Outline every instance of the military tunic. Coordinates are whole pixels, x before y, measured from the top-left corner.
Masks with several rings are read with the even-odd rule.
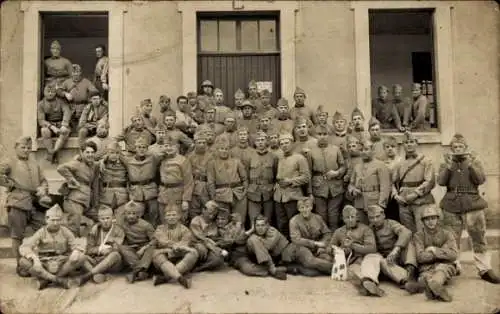
[[[45,84],[56,82],[56,84],[62,84],[65,80],[69,78],[72,71],[72,63],[67,59],[63,57],[51,57],[44,60],[45,68]]]
[[[248,158],[249,162],[248,167],[249,184],[247,192],[249,217],[252,222],[258,214],[263,213],[269,221],[272,221],[273,209],[274,209],[273,194],[274,182],[277,170],[278,157],[277,157],[267,150],[262,152],[256,150],[252,150]]]
[[[131,153],[135,153],[136,152],[135,148],[135,144],[138,138],[145,138],[147,142],[148,146],[152,144],[154,140],[153,135],[146,129],[138,130],[131,126],[127,126],[122,132],[122,133],[115,138],[117,142],[125,141],[127,151]]]
[[[37,112],[38,124],[40,128],[49,128],[52,124],[59,128],[62,126],[69,127],[72,112],[68,104],[61,99],[60,98],[56,98],[51,101],[44,98],[37,105]]]
[[[193,176],[193,190],[191,199],[190,210],[190,219],[191,219],[200,214],[202,209],[207,201],[209,201],[209,197],[207,183],[207,165],[209,161],[213,158],[213,155],[207,152],[201,153],[195,150],[188,154],[187,158],[191,165],[192,172]]]
[[[159,170],[161,183],[159,188],[158,201],[162,208],[169,204],[173,204],[180,205],[184,202],[191,202],[194,185],[191,164],[184,156],[178,154],[171,158],[166,158],[161,162]]]
[[[113,272],[118,272],[121,268],[121,257],[118,251],[114,250],[106,255],[103,255],[99,252],[102,245],[107,245],[112,246],[112,242],[118,245],[122,245],[125,237],[124,230],[119,225],[115,224],[112,225],[110,230],[104,231],[99,223],[97,223],[92,228],[87,236],[87,248],[86,253],[90,258],[90,262],[94,267],[101,263],[109,263],[105,265],[106,271]],[[111,259],[109,255],[115,255],[111,257]]]
[[[155,230],[153,226],[148,222],[140,218],[136,223],[131,224],[124,220],[121,223],[125,236],[123,244],[118,247],[125,263],[131,267],[134,271],[146,270],[148,269],[152,261],[154,251],[156,244],[154,236]],[[146,247],[142,256],[138,256],[137,252],[144,247]]]
[[[99,203],[109,206],[115,211],[115,215],[120,219],[123,218],[123,208],[120,208],[129,201],[127,186],[128,175],[127,174],[127,169],[125,165],[122,161],[112,162],[106,159],[99,161],[99,177],[100,187],[99,194],[100,198]]]
[[[64,81],[61,86],[60,90],[58,90],[58,96],[65,99],[64,94],[66,92],[72,95],[72,100],[68,102],[70,103],[70,107],[73,111],[73,118],[78,122],[84,109],[88,102],[90,94],[97,91],[96,87],[86,78],[82,78],[78,81],[74,81],[72,77]]]
[[[196,267],[196,271],[207,270],[211,270],[216,269],[224,265],[224,260],[221,254],[222,249],[216,245],[214,240],[218,238],[218,229],[216,223],[213,221],[208,221],[201,215],[200,215],[193,218],[190,224],[190,228],[196,240],[194,245],[200,256],[198,260],[198,267]]]
[[[381,124],[381,129],[393,129],[395,128],[400,129],[402,126],[400,117],[395,105],[389,101],[384,101],[379,98],[377,98],[372,101],[372,114]]]
[[[426,96],[420,95],[416,100],[415,98],[411,107],[411,111],[410,124],[412,127],[412,129],[424,130],[429,128],[429,124],[426,120],[428,113],[428,100]]]
[[[95,131],[99,122],[103,122],[108,120],[108,107],[107,103],[103,103],[96,107],[91,104],[86,105],[82,113],[79,121],[78,128],[80,129],[85,127],[89,131]]]
[[[290,116],[292,120],[296,120],[299,117],[303,117],[309,120],[311,124],[315,124],[316,122],[316,116],[314,110],[306,105],[300,106],[299,107],[296,103],[290,110]]]

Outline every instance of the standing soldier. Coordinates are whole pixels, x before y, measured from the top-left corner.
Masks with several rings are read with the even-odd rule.
[[[125,213],[123,221],[121,224],[125,234],[125,238],[123,244],[118,246],[120,254],[121,254],[124,262],[130,267],[132,271],[126,275],[127,281],[131,283],[144,280],[148,278],[148,271],[152,262],[153,254],[156,246],[156,242],[154,238],[155,229],[150,223],[140,218],[139,213],[143,210],[141,204],[130,201],[125,206]]]
[[[198,100],[196,92],[189,92],[187,93],[189,112],[194,122],[198,125],[200,125],[204,123],[204,109],[200,108],[200,105],[198,104]]]
[[[190,106],[188,97],[182,95],[177,98],[177,105],[178,109],[176,112],[176,122],[175,127],[183,132],[192,136],[198,124],[193,120],[192,115],[191,106]]]
[[[452,229],[458,248],[460,245],[462,230],[466,229],[472,241],[474,255],[475,265],[479,272],[480,277],[484,280],[496,284],[500,283],[500,278],[493,272],[487,250],[486,235],[486,227],[485,210],[489,204],[479,195],[478,187],[484,183],[486,179],[484,170],[481,162],[468,149],[467,143],[462,134],[455,134],[450,144],[452,153],[445,156],[445,163],[441,164],[438,176],[438,185],[446,187],[446,193],[441,201],[440,206],[443,210],[444,218],[444,224]]]
[[[316,119],[315,114],[312,108],[308,107],[305,103],[306,97],[305,91],[299,87],[296,87],[294,94],[294,99],[295,103],[294,107],[291,108],[290,113],[291,119],[294,120],[299,117],[303,117],[307,119],[312,123],[316,124]]]
[[[152,103],[151,99],[147,98],[149,99],[145,99],[140,102],[139,110],[139,114],[138,114],[142,119],[144,123],[144,127],[148,130],[150,134],[154,137],[155,133],[155,128],[157,127],[158,123],[157,119],[153,116],[152,115],[153,106]]]
[[[111,142],[106,148],[106,154],[103,159],[99,161],[99,203],[110,207],[114,210],[115,216],[119,222],[123,221],[124,213],[124,206],[128,201],[127,178],[128,180],[127,170],[125,165],[120,159],[121,149],[117,142]]]
[[[203,125],[201,126],[205,126],[210,128],[214,134],[214,136],[216,136],[224,132],[224,127],[223,125],[216,122],[216,111],[215,107],[211,106],[205,109],[205,121]]]
[[[207,80],[204,80],[201,85],[201,90],[198,96],[198,100],[199,104],[202,109],[215,106],[214,93],[214,86],[211,81]]]
[[[236,118],[234,112],[230,112],[232,113],[227,114],[224,121],[224,132],[217,136],[219,137],[224,136],[228,138],[230,142],[230,145],[231,149],[235,147],[238,143],[239,142],[237,129]]]
[[[30,237],[25,239],[19,249],[21,257],[19,265],[22,271],[30,274],[38,280],[38,290],[44,290],[51,282],[66,289],[78,286],[78,280],[65,278],[72,272],[82,266],[87,259],[85,255],[85,246],[79,241],[75,237],[69,229],[61,225],[62,223],[63,213],[60,207],[56,204],[45,212],[46,225],[39,229]]]
[[[255,103],[253,103],[249,100],[244,100],[242,104],[241,105],[242,114],[242,118],[237,121],[238,127],[245,127],[248,129],[249,133],[253,134],[257,129],[257,121],[255,118],[255,114],[256,108]]]
[[[367,209],[369,205],[378,205],[385,209],[391,192],[391,180],[389,171],[383,162],[373,158],[374,154],[373,145],[370,141],[366,140],[362,143],[362,153],[361,151],[362,162],[356,165],[352,174],[348,188],[348,193],[353,199],[354,207],[358,209],[358,213],[360,222],[367,224],[368,220],[366,214]]]
[[[252,104],[254,108],[254,112],[258,112],[262,111],[262,105],[258,88],[257,84],[255,80],[251,80],[248,85],[248,98],[247,98]]]
[[[276,128],[278,133],[288,133],[293,134],[294,125],[294,121],[291,119],[290,114],[288,101],[284,98],[280,98],[278,101],[277,105],[278,115],[276,121]]]
[[[370,140],[373,144],[374,148],[374,158],[379,159],[377,160],[385,161],[384,141],[381,135],[381,127],[380,123],[375,117],[371,117],[369,121],[368,127],[369,137],[370,135]]]
[[[266,116],[270,118],[270,119],[274,119],[276,118],[278,113],[277,109],[273,106],[271,104],[271,94],[268,89],[264,89],[261,93],[260,100],[262,106],[261,107],[260,111],[257,112],[259,116]]]
[[[353,111],[351,115],[351,120],[350,124],[348,128],[348,134],[352,135],[359,139],[359,141],[363,141],[364,139],[368,138],[368,135],[366,134],[364,125],[365,119],[363,114],[360,110],[360,109],[356,107]]]
[[[61,56],[61,45],[57,40],[53,40],[50,45],[50,49],[51,57],[47,58],[44,62],[45,68],[45,85],[52,84],[57,86],[61,85],[64,81],[70,77],[72,70],[72,66],[71,62],[67,59]]]
[[[166,136],[172,139],[176,145],[179,145],[180,149],[180,153],[183,155],[188,152],[191,151],[193,144],[192,140],[184,133],[178,129],[177,129],[175,125],[176,121],[176,115],[174,111],[170,110],[165,112],[164,117],[164,123],[162,127],[165,127]]]
[[[157,226],[160,221],[157,196],[158,198],[158,186],[156,182],[157,174],[159,163],[159,158],[147,153],[148,144],[146,140],[142,138],[137,138],[135,145],[135,155],[131,156],[125,156],[121,157],[124,164],[125,164],[127,171],[129,187],[129,198],[134,201],[143,205],[145,212],[140,213],[140,217],[144,216],[145,220],[152,224],[153,226]]]
[[[84,108],[88,103],[91,94],[98,91],[96,87],[87,79],[82,76],[82,71],[81,66],[77,64],[73,64],[72,67],[71,78],[66,79],[59,88],[57,93],[59,97],[66,99],[68,101],[73,112],[72,118],[76,126],[77,125]]]
[[[204,204],[209,201],[209,198],[207,184],[207,164],[214,156],[208,152],[207,141],[203,133],[198,131],[194,135],[194,151],[188,154],[187,158],[191,165],[193,177],[193,189],[189,211],[189,221],[196,216],[201,215],[201,210]]]
[[[276,129],[272,128],[274,129],[272,129],[266,133],[268,135],[269,151],[278,158],[284,157],[283,156],[283,152],[280,147],[279,144],[279,135]]]
[[[95,49],[97,61],[95,66],[94,75],[94,79],[93,83],[100,92],[104,99],[107,101],[108,100],[109,80],[108,82],[109,63],[109,59],[106,53],[106,46],[99,44]]]
[[[411,104],[409,99],[403,97],[403,89],[401,85],[395,84],[392,88],[392,102],[396,109],[398,113],[400,120],[402,123],[402,127],[406,128],[409,124],[409,120],[411,112]]]
[[[80,117],[78,124],[78,136],[80,145],[83,144],[88,137],[93,136],[97,133],[97,127],[98,123],[103,123],[108,121],[108,104],[102,99],[100,94],[96,90],[90,94],[90,104],[86,105]]]
[[[224,124],[224,122],[226,115],[233,111],[230,108],[224,104],[224,95],[221,89],[217,88],[214,91],[215,106],[216,112],[216,117],[215,122],[220,124]]]
[[[409,128],[412,130],[417,130],[421,131],[430,128],[428,121],[425,120],[428,116],[428,100],[426,96],[422,94],[422,86],[418,83],[414,83],[412,87],[412,91],[413,103],[411,106],[410,117],[410,123]]]
[[[16,140],[15,146],[16,158],[12,160],[0,164],[0,185],[6,187],[8,192],[5,205],[8,215],[8,223],[10,230],[10,236],[12,240],[12,248],[17,264],[16,270],[19,275],[23,275],[20,270],[19,265],[19,248],[23,240],[26,228],[29,224],[35,232],[43,226],[45,218],[43,214],[40,210],[39,205],[46,207],[50,206],[51,200],[48,194],[48,183],[44,177],[41,169],[34,157],[30,156],[32,141],[30,137],[22,137]]]
[[[391,172],[391,174],[393,173],[396,167],[403,159],[399,156],[397,139],[393,136],[387,136],[383,141],[384,150],[385,154],[385,158],[383,160]]]
[[[118,247],[123,243],[125,235],[123,229],[113,221],[113,212],[111,208],[105,205],[101,205],[98,211],[98,223],[94,225],[87,236],[87,261],[82,265],[86,273],[78,277],[79,285],[82,285],[92,278],[95,283],[102,283],[107,280],[106,272],[115,273],[120,271],[122,267],[122,259]]]
[[[332,235],[326,224],[319,215],[312,213],[313,204],[309,198],[303,198],[297,201],[298,213],[289,221],[291,242],[297,246],[296,255],[296,259],[303,268],[302,274],[308,276],[315,276],[323,274],[330,275],[332,267],[331,257],[327,253],[327,244]]]
[[[307,119],[299,115],[294,121],[294,132],[295,140],[294,147],[294,152],[304,154],[309,160],[309,155],[312,148],[317,147],[317,139],[309,135],[309,126]]]
[[[234,99],[234,105],[232,108],[233,112],[236,112],[238,116],[241,116],[241,106],[243,102],[245,99],[245,93],[240,89],[239,89],[235,92]]]
[[[393,102],[389,101],[388,97],[389,93],[389,89],[385,86],[382,85],[378,87],[378,94],[377,98],[372,101],[372,117],[374,117],[380,122],[380,126],[384,129],[391,129],[395,128],[402,132],[405,130],[402,126],[400,117],[397,109]]]
[[[165,155],[165,145],[166,131],[164,127],[159,125],[155,129],[155,134],[156,142],[148,147],[148,152],[160,159],[164,157]]]
[[[114,138],[117,140],[115,141],[120,142],[124,141],[126,146],[127,151],[131,154],[135,154],[135,144],[138,138],[143,138],[148,146],[154,142],[154,138],[152,134],[145,127],[144,121],[140,115],[136,115],[131,117],[131,124],[123,129],[122,133]]]
[[[273,211],[274,211],[273,192],[274,181],[276,176],[278,157],[269,152],[268,146],[267,135],[260,131],[255,138],[255,149],[250,154],[248,168],[249,184],[247,193],[248,203],[248,212],[251,223],[260,214],[264,215],[269,223],[272,221]]]
[[[77,237],[81,235],[80,228],[83,215],[97,222],[97,214],[95,210],[96,203],[98,176],[98,167],[95,161],[95,155],[97,148],[95,144],[91,142],[85,142],[80,151],[80,155],[76,158],[65,163],[57,167],[57,172],[66,180],[61,189],[61,193],[64,197],[63,209],[68,215],[68,227]]]
[[[340,148],[345,158],[349,157],[348,156],[347,149],[347,119],[340,112],[336,111],[332,118],[333,128],[333,132],[330,138],[331,143],[336,146]]]
[[[165,157],[161,162],[159,170],[160,178],[160,184],[158,198],[159,207],[162,211],[168,204],[179,206],[182,210],[181,221],[186,225],[189,223],[188,218],[188,211],[191,200],[194,185],[191,165],[188,159],[178,153],[178,149],[176,143],[168,135],[165,141]]]
[[[245,167],[239,159],[231,157],[229,150],[229,141],[225,138],[218,137],[216,145],[217,152],[214,154],[214,158],[207,163],[207,174],[208,190],[210,199],[222,203],[225,209],[229,209],[231,213],[235,213],[239,214],[242,220],[244,226],[247,214],[247,195],[248,179]]]
[[[153,282],[155,286],[166,282],[171,279],[174,279],[187,289],[191,288],[191,281],[184,276],[195,266],[199,256],[196,249],[192,247],[194,238],[192,232],[180,222],[180,217],[176,206],[168,206],[165,210],[164,224],[158,226],[155,232],[156,250],[154,251],[153,264],[160,270],[162,274],[154,277]]]
[[[394,169],[392,173],[392,178],[395,188],[393,192],[394,198],[399,204],[399,215],[401,223],[413,232],[421,230],[423,226],[420,217],[424,209],[430,204],[434,204],[435,200],[431,192],[436,183],[434,166],[431,160],[423,155],[419,155],[416,150],[418,146],[418,141],[411,133],[407,132],[404,139],[405,159],[400,162]]]
[[[158,105],[160,109],[160,122],[163,122],[164,113],[169,110],[172,110],[171,105],[171,98],[166,95],[160,95],[158,103]]]
[[[245,167],[248,167],[250,160],[249,162],[250,155],[253,151],[253,147],[250,147],[249,138],[249,130],[245,127],[241,127],[236,131],[237,139],[237,144],[233,147],[230,150],[231,157],[238,159],[242,162]],[[228,139],[230,138],[225,138]]]
[[[325,126],[317,125],[315,133],[318,139],[316,147],[312,148],[310,153],[312,165],[311,169],[312,177],[311,181],[312,191],[315,201],[315,206],[316,213],[320,215],[327,224],[331,230],[335,230],[339,227],[340,213],[340,209],[343,201],[344,189],[344,183],[343,178],[346,171],[344,158],[340,149],[336,146],[329,144],[328,137],[329,137],[328,130]]]
[[[47,150],[47,160],[55,164],[57,154],[64,145],[70,134],[70,121],[72,114],[72,112],[68,104],[64,101],[56,96],[56,86],[54,82],[45,86],[44,91],[44,97],[37,105],[37,117],[43,144]],[[52,137],[57,137],[55,144],[53,144]]]
[[[293,135],[289,134],[281,134],[279,139],[280,147],[283,152],[283,156],[279,158],[276,176],[276,181],[273,198],[275,202],[276,224],[279,231],[289,239],[289,222],[292,217],[297,214],[297,200],[304,198],[303,186],[310,183],[311,175],[307,159],[301,154],[293,153]]]
[[[361,152],[361,144],[358,138],[348,135],[346,141],[348,158],[346,160],[346,167],[347,171],[344,177],[344,182],[346,186],[347,186],[354,172],[356,165],[362,163]]]
[[[328,133],[328,135],[332,135],[334,132],[333,126],[328,123],[328,117],[329,115],[327,111],[325,111],[322,105],[319,105],[317,108],[316,113],[316,117],[317,125],[323,126],[327,129]]]

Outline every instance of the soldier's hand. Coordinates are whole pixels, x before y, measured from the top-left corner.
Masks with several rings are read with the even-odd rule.
[[[327,253],[327,249],[325,248],[318,248],[317,253],[318,254],[323,254]]]
[[[434,254],[436,251],[436,247],[432,246],[430,246],[426,248],[425,251],[429,252]]]
[[[325,248],[326,246],[324,242],[319,241],[315,241],[314,243],[317,248],[322,249],[320,248]]]
[[[59,128],[60,133],[68,133],[70,132],[69,128],[65,126],[61,126],[60,130]]]
[[[187,212],[189,209],[189,202],[187,201],[183,201],[182,204],[182,210]]]
[[[345,247],[347,248],[343,248],[345,256],[347,257],[348,256],[351,254],[352,254],[352,250],[353,249],[349,248]]]
[[[113,249],[111,246],[107,245],[106,244],[102,250],[100,250],[100,255],[104,255],[103,256],[107,255],[111,253]]]
[[[106,83],[102,83],[102,88],[105,90],[109,90],[109,85]]]
[[[221,254],[223,257],[227,257],[229,254],[229,252],[223,249],[221,250]]]
[[[72,178],[68,181],[68,187],[73,188],[77,187],[79,186],[79,182],[76,179]]]
[[[56,126],[52,125],[49,127],[51,131],[55,133],[57,136],[60,132],[60,128],[59,130]]]
[[[331,170],[326,173],[326,176],[329,181],[330,180],[335,179],[338,175],[339,174],[338,171]]]
[[[36,258],[33,258],[33,267],[36,271],[36,269],[41,269],[42,267],[42,265],[40,260],[37,256]]]
[[[386,258],[386,261],[390,264],[395,264],[397,261],[399,257],[399,251],[398,247],[395,247],[388,255]]]
[[[419,196],[415,193],[411,193],[407,195],[405,199],[406,201],[406,203],[411,203],[417,199],[418,197]]]
[[[73,96],[69,93],[67,91],[64,95],[65,97],[68,101],[72,101],[73,100]]]
[[[403,205],[407,205],[406,199],[400,195],[398,194],[394,196],[394,198],[399,204]]]

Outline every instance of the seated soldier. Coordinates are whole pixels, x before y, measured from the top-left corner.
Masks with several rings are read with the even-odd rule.
[[[132,271],[126,275],[127,281],[130,283],[147,279],[148,277],[148,271],[152,262],[155,245],[154,233],[155,231],[153,226],[145,220],[141,219],[138,213],[142,211],[142,205],[133,201],[129,201],[125,206],[125,215],[122,223],[121,224],[125,234],[125,238],[123,244],[118,246],[121,255],[125,264],[130,267]]]
[[[328,253],[332,254],[332,246],[337,246],[344,250],[351,278],[358,287],[360,294],[365,295],[383,296],[385,293],[378,285],[378,276],[380,264],[377,252],[375,237],[373,231],[366,225],[358,222],[357,215],[357,209],[347,204],[342,211],[343,221],[346,224],[335,231],[327,247]]]
[[[312,213],[312,201],[306,197],[297,201],[297,205],[299,213],[292,218],[289,223],[290,229],[290,237],[292,242],[297,246],[296,259],[303,268],[299,268],[299,272],[306,276],[317,276],[323,274],[330,274],[332,267],[331,257],[326,253],[326,244],[331,236],[331,232],[323,220],[320,215]]]
[[[377,247],[380,265],[379,271],[380,271],[391,280],[403,287],[410,289],[416,274],[417,266],[415,249],[411,240],[412,234],[410,230],[401,224],[393,220],[385,218],[384,209],[377,205],[372,205],[368,207],[368,218],[372,229],[374,233]]]
[[[87,261],[82,265],[87,272],[78,278],[79,284],[82,285],[92,278],[95,283],[102,283],[108,279],[105,273],[115,273],[120,271],[122,267],[122,259],[117,247],[123,243],[125,235],[123,229],[114,222],[113,212],[111,208],[105,205],[100,205],[98,212],[98,223],[93,226],[87,237]]]
[[[108,122],[108,105],[101,97],[98,91],[96,90],[90,93],[90,104],[87,104],[83,110],[78,123],[78,132],[79,142],[82,143],[87,139],[85,138],[92,136],[96,134],[97,126],[99,122]]]
[[[171,279],[174,279],[187,289],[191,288],[191,283],[189,279],[185,277],[186,273],[193,269],[198,259],[199,255],[196,249],[192,246],[194,238],[192,232],[185,226],[181,223],[180,218],[179,209],[175,206],[171,205],[165,208],[165,213],[164,224],[158,226],[155,232],[156,248],[153,258],[153,263],[162,274],[154,277],[153,284],[156,286],[166,282]]]
[[[61,208],[56,204],[45,213],[46,221],[46,225],[33,234],[30,238],[25,238],[19,250],[21,257],[19,265],[23,270],[28,272],[34,277],[38,279],[38,290],[45,289],[51,282],[66,289],[77,286],[79,281],[72,279],[66,277],[73,271],[81,267],[86,260],[84,244],[77,240],[73,234],[68,228],[61,226],[63,215]]]
[[[190,228],[196,240],[195,247],[199,254],[198,265],[193,271],[213,270],[222,267],[224,264],[224,257],[227,256],[227,251],[225,251],[219,247],[214,240],[217,238],[218,233],[216,221],[217,212],[219,208],[215,201],[208,201],[203,209],[201,214],[193,218],[190,224]]]
[[[413,239],[416,251],[416,255],[419,266],[420,275],[418,283],[412,287],[412,293],[420,292],[423,284],[425,287],[425,294],[428,299],[435,299],[447,302],[451,302],[452,298],[444,286],[457,272],[455,263],[459,253],[453,233],[449,230],[441,227],[439,223],[440,216],[435,205],[429,205],[423,212],[421,218],[423,222],[424,228],[414,234]]]

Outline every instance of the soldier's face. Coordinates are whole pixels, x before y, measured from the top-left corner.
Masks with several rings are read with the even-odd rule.
[[[427,228],[432,230],[436,228],[438,224],[439,218],[436,216],[430,216],[432,217],[427,217],[423,219],[423,223]]]
[[[352,121],[355,126],[357,127],[361,127],[363,124],[363,118],[361,116],[357,115],[353,117],[352,116]]]
[[[236,123],[235,119],[231,118],[226,118],[224,122],[224,124],[226,128],[226,130],[234,130]]]
[[[53,46],[55,45],[51,46],[50,51],[52,56],[55,57],[59,57],[61,53],[61,48],[58,46]]]
[[[394,157],[396,154],[396,149],[395,145],[391,144],[384,144],[384,149],[388,157]]]
[[[381,130],[379,125],[373,125],[369,130],[370,135],[372,139],[380,139]]]
[[[255,139],[254,143],[257,150],[263,150],[267,148],[267,141],[265,137],[264,136],[260,136]]]
[[[368,217],[370,224],[376,227],[380,227],[383,223],[385,218],[385,215],[382,213],[378,212],[376,213],[370,213],[369,212]]]
[[[109,214],[102,214],[98,216],[98,220],[104,230],[108,230],[111,228],[113,216]]]
[[[373,151],[373,147],[370,145],[365,145],[362,147],[361,154],[361,155],[364,161],[368,161],[372,160],[374,152]]]
[[[255,223],[255,231],[257,235],[262,236],[266,234],[269,227],[267,221],[263,220],[256,220]]]
[[[138,220],[139,219],[137,211],[133,209],[127,209],[125,212],[125,220],[130,224],[136,223]]]
[[[132,120],[132,125],[133,125],[135,129],[142,129],[144,127],[144,123],[142,119],[139,117],[134,117]]]
[[[415,152],[418,145],[416,141],[412,139],[405,141],[404,144],[405,151],[408,153],[413,153]]]
[[[196,107],[197,105],[197,98],[193,97],[188,99],[188,104],[192,107]]]
[[[279,143],[280,147],[281,148],[283,152],[287,153],[291,151],[292,149],[292,140],[290,139],[282,139],[278,141],[280,142]]]
[[[215,111],[211,110],[210,111],[206,111],[205,116],[205,118],[207,122],[211,122],[215,121]]]
[[[242,112],[244,117],[248,118],[252,116],[253,112],[253,108],[249,106],[245,106],[244,108],[243,106]]]
[[[277,134],[274,134],[269,136],[269,144],[271,147],[275,147],[279,146],[279,138]]]
[[[72,72],[72,76],[73,80],[79,80],[81,78],[82,72],[79,70],[73,70]]]
[[[196,150],[202,152],[200,151],[205,151],[207,146],[207,140],[206,142],[205,138],[200,138],[196,140],[195,141],[195,148]]]
[[[215,100],[216,104],[223,104],[224,100],[224,96],[223,93],[219,92],[216,92],[214,95]]]
[[[227,159],[229,156],[229,147],[225,145],[224,145],[217,147],[217,150],[219,157],[223,159]]]
[[[103,57],[104,53],[103,49],[101,48],[103,47],[98,47],[95,49],[96,53],[96,57],[99,58]]]
[[[216,217],[217,213],[217,209],[211,208],[204,208],[203,210],[203,214],[204,218],[210,221],[213,221]]]
[[[204,94],[207,95],[212,95],[213,89],[212,87],[208,86],[204,86],[203,89]]]
[[[62,217],[56,216],[47,216],[46,219],[47,229],[53,232],[55,232],[59,230],[62,223]]]
[[[304,104],[305,100],[305,95],[300,93],[299,94],[295,94],[294,97],[295,103],[300,105]]]
[[[453,142],[451,146],[451,149],[453,153],[465,153],[467,148],[465,144],[457,142]]]
[[[141,105],[141,109],[144,114],[149,114],[151,113],[153,108],[152,103],[148,103],[150,102],[143,104]]]
[[[171,116],[165,116],[164,121],[165,126],[170,129],[171,127],[172,129],[175,125],[175,117]]]
[[[245,96],[242,94],[237,94],[239,95],[235,95],[235,105],[238,106],[242,104],[245,99]]]
[[[119,159],[119,152],[114,150],[110,150],[109,152],[108,150],[107,156],[109,161],[113,162],[117,162]]]
[[[248,132],[244,131],[240,131],[239,133],[238,131],[238,138],[240,143],[244,143],[248,142]]]
[[[256,97],[258,95],[258,91],[256,86],[250,86],[248,89],[249,95],[253,97]]]
[[[357,215],[354,211],[350,211],[346,213],[343,213],[343,220],[347,228],[354,228],[357,224]]]
[[[280,115],[281,116],[286,116],[284,115],[288,114],[288,110],[289,110],[288,106],[283,105],[279,105],[278,108],[277,108]]]
[[[308,204],[301,204],[298,206],[298,210],[302,217],[306,218],[307,219],[311,216],[312,210],[312,206],[311,206]]]
[[[211,145],[212,144],[214,143],[215,138],[215,134],[211,131],[207,131],[205,135],[206,140],[207,144]]]
[[[179,220],[179,215],[177,211],[173,210],[170,210],[165,213],[165,220],[166,224],[171,226],[177,224]]]
[[[412,91],[412,95],[415,99],[416,98],[421,95],[421,88],[413,88]]]
[[[217,218],[216,223],[218,228],[222,228],[226,226],[229,222],[229,220],[227,216],[225,215],[218,215]]]
[[[136,155],[140,157],[142,157],[146,155],[148,146],[142,143],[138,143],[140,144],[136,144],[135,149],[136,147]]]
[[[317,136],[318,142],[323,143],[321,144],[328,143],[328,133],[324,131],[321,131],[316,134]]]
[[[335,131],[339,132],[343,132],[346,128],[346,120],[342,119],[339,119],[334,121],[334,125]]]
[[[318,122],[321,124],[326,124],[327,122],[328,115],[326,113],[322,113],[318,115]]]
[[[266,95],[267,96],[261,96],[260,98],[262,105],[267,107],[270,103],[271,97]]]
[[[388,90],[384,89],[380,89],[382,90],[379,90],[378,95],[379,93],[379,98],[383,100],[386,100],[388,96]]]
[[[303,124],[300,124],[295,127],[295,132],[296,130],[297,135],[302,137],[307,136],[308,132],[308,128],[306,123],[301,123]]]
[[[157,142],[163,143],[164,139],[165,139],[166,135],[165,131],[161,130],[162,131],[158,131],[154,134],[156,135]]]
[[[401,99],[403,91],[402,88],[394,88],[393,91],[393,98],[397,99]]]
[[[54,88],[45,88],[44,91],[44,97],[49,100],[51,100],[55,98],[56,96],[56,89]]]
[[[355,142],[352,142],[347,144],[347,149],[349,153],[354,154],[359,153],[361,149],[359,143]]]
[[[269,128],[271,120],[269,119],[271,118],[265,117],[260,119],[260,128],[263,130],[267,130]]]
[[[107,126],[103,125],[98,125],[98,126],[96,130],[96,135],[99,137],[103,138],[107,137],[108,134],[108,130]]]
[[[91,147],[85,147],[85,149],[82,153],[82,158],[83,156],[84,161],[89,162],[93,162],[95,159],[95,150]]]
[[[99,106],[101,103],[101,99],[99,95],[96,95],[91,97],[91,104],[94,106]]]
[[[175,143],[165,143],[164,146],[164,148],[166,155],[171,156],[176,154],[177,152],[177,145],[176,147]]]
[[[178,107],[179,109],[184,111],[184,109],[185,111],[187,107],[188,109],[188,100],[184,98],[180,98],[182,99],[179,99],[178,103]]]
[[[17,144],[16,148],[15,149],[17,157],[21,159],[27,159],[29,155],[29,151],[31,150],[31,146],[26,144]]]

